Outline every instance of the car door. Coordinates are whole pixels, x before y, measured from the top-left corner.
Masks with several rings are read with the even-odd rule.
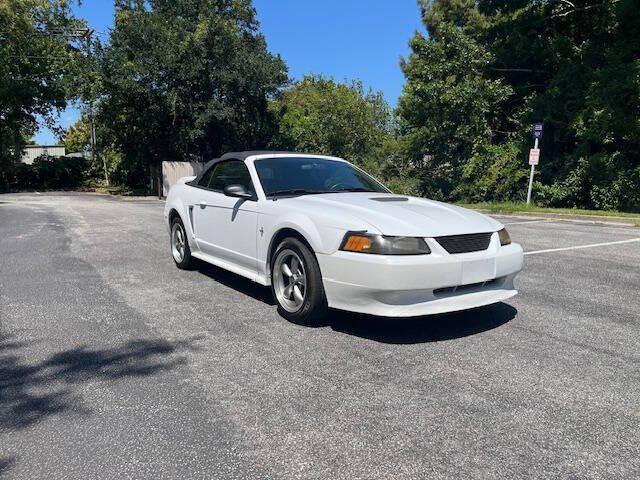
[[[257,208],[255,198],[248,199],[225,196],[224,191],[225,186],[241,184],[251,192],[255,192],[247,166],[242,161],[228,160],[216,164],[203,177],[198,186],[198,196],[194,197],[193,216],[194,233],[200,251],[215,258],[253,272],[257,269],[256,250]]]

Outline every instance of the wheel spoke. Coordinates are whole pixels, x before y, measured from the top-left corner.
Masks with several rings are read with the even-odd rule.
[[[306,287],[306,277],[303,275],[301,275],[297,278],[296,283],[301,286]]]
[[[299,274],[299,268],[300,264],[297,257],[294,256],[291,261],[291,271],[294,273]]]
[[[184,231],[179,225],[174,225],[172,232],[171,239],[172,254],[175,261],[179,263],[183,261],[184,259],[186,248],[186,239]]]
[[[302,303],[304,299],[304,298],[298,285],[295,285],[293,289],[293,294],[294,298],[297,303]]]
[[[294,288],[294,284],[293,283],[284,288],[283,294],[286,299],[291,299],[291,296]]]
[[[289,278],[293,276],[293,274],[289,266],[285,263],[283,263],[281,269],[284,275]]]

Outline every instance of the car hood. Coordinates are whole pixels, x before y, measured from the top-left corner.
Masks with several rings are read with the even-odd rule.
[[[375,228],[384,235],[430,237],[496,231],[502,228],[501,224],[493,219],[480,213],[455,206],[427,199],[401,195],[369,192],[345,192],[302,196],[286,199],[313,216],[314,211],[325,219],[329,217],[334,221],[332,226],[340,228],[346,225],[353,225],[356,218],[363,223],[363,229]],[[346,220],[341,226],[341,219]]]

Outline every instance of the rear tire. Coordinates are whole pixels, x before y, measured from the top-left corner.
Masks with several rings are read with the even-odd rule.
[[[175,217],[171,224],[171,228],[170,241],[172,257],[177,267],[181,269],[189,269],[193,268],[194,260],[191,254],[189,243],[184,225],[180,217]]]
[[[327,304],[319,265],[313,252],[302,242],[295,238],[290,237],[283,240],[278,246],[272,258],[271,265],[271,285],[273,296],[278,306],[278,313],[290,322],[306,326],[318,326],[327,313]]]

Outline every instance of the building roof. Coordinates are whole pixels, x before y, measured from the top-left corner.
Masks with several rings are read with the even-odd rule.
[[[60,144],[54,145],[56,144],[48,145],[42,145],[31,144],[27,145],[22,146],[24,149],[35,148],[64,148],[64,144]]]

